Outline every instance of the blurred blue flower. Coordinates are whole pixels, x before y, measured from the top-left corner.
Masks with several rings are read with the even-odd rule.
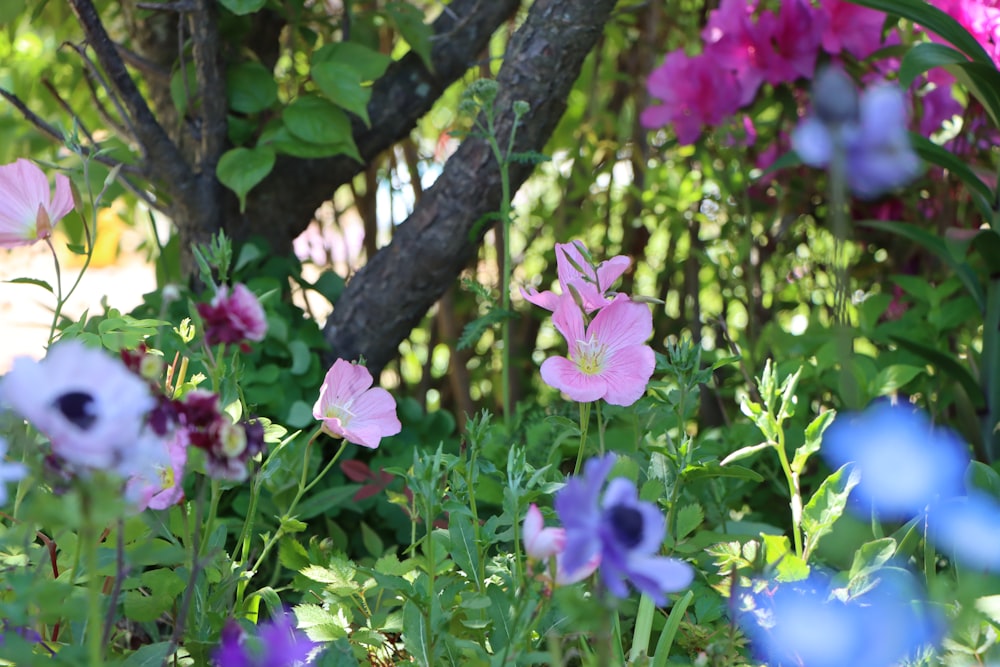
[[[928,510],[928,536],[937,549],[944,554],[951,556],[958,562],[970,568],[996,572],[1000,571],[1000,502],[991,496],[977,492],[965,497],[951,498],[935,504]]]
[[[249,635],[234,621],[229,621],[223,629],[220,644],[212,655],[213,664],[217,667],[290,667],[307,664],[311,651],[318,645],[295,627],[293,614],[287,613],[259,626],[256,638]]]
[[[852,587],[836,588],[828,574],[814,572],[805,580],[792,583],[758,582],[752,590],[736,591],[738,622],[749,638],[756,655],[770,665],[800,665],[804,667],[892,667],[941,641],[943,627],[939,616],[928,607],[912,575],[904,569],[884,567],[861,579]]]
[[[853,91],[854,103],[849,103],[850,94],[844,80],[853,85],[848,77],[839,70],[829,70],[817,78],[814,87],[815,115],[803,120],[792,133],[792,146],[804,163],[811,166],[825,168],[833,162],[836,145],[840,141],[845,158],[845,175],[850,189],[861,198],[874,199],[911,181],[921,172],[920,160],[912,148],[907,129],[908,117],[903,92],[897,85],[879,84],[867,90],[857,100],[857,92]]]
[[[907,520],[922,513],[935,498],[948,498],[964,494],[964,474],[970,460],[968,449],[959,437],[947,429],[934,427],[926,415],[909,405],[893,405],[886,400],[871,405],[865,412],[840,414],[824,434],[821,453],[834,470],[852,461],[862,476],[852,493],[852,505],[865,514],[872,510],[883,520]]]
[[[554,498],[554,507],[567,532],[564,553],[564,565],[567,571],[575,571],[598,554],[601,560],[600,570],[603,583],[612,594],[620,598],[628,597],[629,592],[627,582],[648,595],[659,605],[666,603],[666,594],[687,587],[693,579],[693,570],[687,563],[658,555],[665,535],[665,522],[662,514],[652,503],[640,501],[635,484],[625,478],[616,478],[609,483],[602,499],[601,492],[615,461],[614,454],[586,461],[583,477],[572,477]]]

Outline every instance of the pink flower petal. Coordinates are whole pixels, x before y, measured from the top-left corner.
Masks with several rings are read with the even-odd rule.
[[[619,349],[626,346],[643,344],[652,334],[652,315],[647,305],[634,302],[624,295],[619,295],[612,303],[599,311],[587,330],[587,339],[592,337],[607,346],[609,350]]]
[[[545,383],[565,393],[571,400],[579,402],[589,402],[597,400],[603,397],[607,390],[607,383],[601,375],[589,375],[581,372],[575,363],[563,357],[550,357],[544,361],[540,368],[541,377]]]
[[[623,348],[610,353],[602,376],[606,382],[607,390],[603,397],[608,404],[624,406],[632,405],[645,394],[646,388],[655,368],[655,354],[650,347],[643,345]]]

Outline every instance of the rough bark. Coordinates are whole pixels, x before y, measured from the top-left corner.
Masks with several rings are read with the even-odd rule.
[[[380,369],[397,354],[397,347],[473,258],[489,226],[475,224],[486,214],[499,209],[501,190],[500,170],[485,141],[470,136],[449,160],[434,186],[426,192],[410,217],[400,225],[391,243],[376,254],[349,283],[324,329],[335,356],[352,359],[364,356],[370,369]],[[498,76],[499,92],[496,102],[498,143],[505,147],[512,125],[512,102],[526,100],[532,107],[519,126],[514,151],[541,150],[564,112],[567,98],[586,57],[595,44],[616,0],[536,0],[527,18],[512,39]],[[510,172],[512,190],[516,190],[533,170],[530,165],[515,164]]]

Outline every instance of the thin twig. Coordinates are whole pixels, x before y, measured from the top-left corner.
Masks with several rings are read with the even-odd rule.
[[[76,124],[87,139],[91,145],[97,145],[91,133],[66,100],[62,97],[60,93],[51,81],[43,77],[42,82],[43,85],[55,99],[59,105],[68,115],[74,118]]]
[[[105,91],[123,123],[128,126],[127,130],[117,123],[112,123],[122,135],[139,144],[140,150],[144,148],[138,137],[138,132],[129,115],[126,111],[116,89],[112,88],[101,73],[97,65],[87,54],[85,47],[69,42],[64,43],[75,51],[84,63],[88,77],[94,77],[90,83],[93,99],[100,110],[102,107],[93,82],[99,84]],[[110,116],[106,111],[103,115],[107,121],[111,121]]]
[[[97,82],[90,70],[85,68],[83,71],[84,76],[84,80],[91,94],[91,98],[94,102],[95,108],[102,120],[109,129],[129,143],[136,143],[133,133],[123,125],[119,121],[115,120],[99,97],[97,89]]]
[[[143,9],[154,11],[186,13],[196,11],[197,7],[195,0],[178,0],[174,2],[165,2],[161,3],[153,2],[137,2],[135,7]]]

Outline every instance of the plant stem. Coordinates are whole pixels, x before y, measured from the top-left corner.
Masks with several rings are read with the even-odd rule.
[[[801,530],[802,503],[797,474],[792,472],[785,448],[785,441],[783,429],[778,428],[778,441],[775,446],[781,466],[788,484],[790,496],[790,505],[792,516],[792,528],[796,556],[800,558],[803,556],[803,548]]]
[[[577,475],[580,471],[586,445],[589,423],[589,419],[591,404],[589,403],[580,403],[580,444],[573,474]]]
[[[104,663],[103,646],[103,615],[101,611],[101,583],[98,573],[98,549],[99,533],[94,522],[93,503],[89,489],[81,488],[82,522],[80,540],[83,544],[87,576],[88,619],[86,628],[88,663],[91,667],[102,667]]]

